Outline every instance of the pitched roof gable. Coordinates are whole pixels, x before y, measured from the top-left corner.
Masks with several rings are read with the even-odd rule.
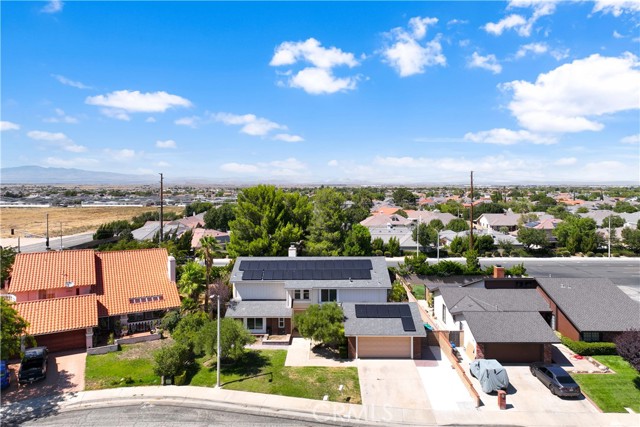
[[[21,253],[16,255],[9,288],[10,293],[14,293],[43,290],[60,288],[64,288],[66,282],[73,282],[75,287],[96,285],[95,252],[92,250],[70,250],[66,251],[27,253]]]
[[[441,287],[440,292],[451,314],[471,312],[531,312],[552,311],[547,303],[538,293],[535,289],[493,289],[462,287]]]

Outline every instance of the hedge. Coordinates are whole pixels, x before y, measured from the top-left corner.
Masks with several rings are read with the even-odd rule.
[[[174,385],[178,386],[185,385],[187,381],[187,373],[185,370],[182,374],[174,376]]]
[[[594,342],[574,341],[566,337],[561,337],[561,343],[576,353],[583,356],[604,355],[617,355],[616,347],[615,343],[607,342]]]

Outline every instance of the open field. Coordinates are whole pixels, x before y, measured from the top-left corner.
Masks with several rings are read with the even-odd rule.
[[[68,235],[97,229],[100,224],[118,220],[129,220],[133,217],[149,211],[156,211],[158,207],[91,207],[87,208],[73,207],[27,208],[4,207],[0,209],[0,238],[11,237],[10,230],[13,228],[21,232],[15,236],[28,237],[27,234],[42,235],[46,234],[46,214],[49,214],[49,232],[51,237],[60,236],[60,226],[62,222],[62,235]],[[184,208],[164,206],[165,212],[183,212]]]

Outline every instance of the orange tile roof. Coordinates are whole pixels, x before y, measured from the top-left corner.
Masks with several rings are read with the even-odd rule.
[[[96,285],[96,272],[94,250],[71,250],[65,251],[30,253],[23,253],[16,255],[9,290],[12,293],[61,288],[65,287],[65,282],[73,281],[76,286]]]
[[[39,335],[81,329],[89,327],[96,327],[98,323],[97,299],[95,294],[89,294],[87,295],[29,301],[15,304],[15,308],[18,312],[30,325],[26,331],[32,335]]]
[[[167,270],[168,253],[166,249],[143,249],[96,253],[98,260],[98,284],[96,288],[98,296],[100,317],[173,308],[180,307],[180,300],[175,282],[169,280]],[[144,302],[130,302],[131,298],[162,296],[160,300]]]

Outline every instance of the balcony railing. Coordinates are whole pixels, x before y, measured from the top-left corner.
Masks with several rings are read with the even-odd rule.
[[[151,320],[146,320],[128,323],[129,333],[133,333],[150,331],[154,329],[161,323],[161,319],[149,319]]]

